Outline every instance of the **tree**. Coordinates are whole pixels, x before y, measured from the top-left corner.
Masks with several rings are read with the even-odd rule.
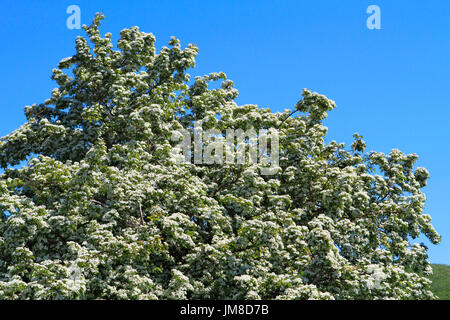
[[[115,50],[109,33],[101,37],[99,28],[103,15],[97,14],[91,26],[83,26],[89,38],[77,37],[76,54],[61,61],[51,77],[59,84],[45,103],[24,108],[28,122],[0,141],[0,164],[5,170],[0,177],[0,299],[372,299],[376,298],[419,299],[433,298],[427,276],[431,273],[426,246],[410,242],[424,233],[435,245],[441,239],[431,224],[431,217],[423,213],[425,197],[421,191],[429,175],[425,168],[413,168],[418,156],[393,150],[388,154],[365,151],[365,143],[357,133],[350,149],[334,141],[325,144],[326,127],[321,123],[336,104],[324,96],[305,90],[294,109],[276,113],[251,105],[238,106],[234,101],[239,93],[221,71],[191,80],[187,71],[194,67],[198,49],[192,44],[183,49],[175,37],[156,54],[154,36],[135,27],[122,30]],[[183,129],[192,133],[195,120],[202,120],[202,129],[277,129],[279,133],[279,163],[271,174],[261,174],[266,163],[180,163],[176,155],[177,145],[172,133]],[[210,87],[217,82],[220,88]]]

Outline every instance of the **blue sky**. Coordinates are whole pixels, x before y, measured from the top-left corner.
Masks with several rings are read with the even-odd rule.
[[[2,71],[0,97],[0,137],[7,134],[25,122],[23,106],[44,101],[56,85],[50,78],[51,71],[61,59],[74,54],[74,40],[77,35],[83,34],[82,30],[71,30],[66,27],[67,7],[75,4],[81,8],[81,23],[89,25],[96,11],[106,14],[102,29],[103,33],[112,32],[115,41],[121,29],[137,25],[144,31],[151,32],[156,36],[158,48],[166,44],[171,36],[177,36],[183,44],[196,43],[200,49],[196,69],[190,74],[199,75],[217,71],[224,71],[240,92],[238,103],[243,104],[251,103],[277,111],[292,107],[299,100],[302,89],[307,88],[325,95],[336,101],[338,107],[330,113],[325,123],[329,128],[329,139],[351,143],[353,133],[358,132],[364,136],[369,150],[388,152],[395,147],[407,153],[419,153],[418,166],[427,167],[432,177],[424,190],[427,196],[426,212],[433,216],[433,224],[444,238],[439,246],[430,245],[430,258],[432,262],[450,264],[450,134],[448,129],[450,114],[450,2],[445,0],[437,1],[383,1],[379,0],[313,1],[111,1],[23,1],[3,0],[0,5],[0,30]],[[369,5],[378,5],[381,10],[381,30],[369,30],[366,25],[367,15],[366,10]]]

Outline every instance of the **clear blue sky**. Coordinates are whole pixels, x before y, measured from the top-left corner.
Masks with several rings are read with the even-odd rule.
[[[419,153],[418,165],[428,168],[432,177],[424,190],[427,196],[426,212],[433,216],[433,223],[444,239],[439,246],[430,246],[430,258],[432,262],[450,264],[450,116],[450,1],[372,0],[344,1],[326,0],[310,1],[191,1],[28,1],[2,0],[0,7],[0,27],[2,74],[0,81],[0,137],[7,134],[25,122],[23,106],[44,101],[56,85],[50,80],[51,70],[59,60],[74,54],[74,39],[83,30],[70,30],[66,27],[67,7],[73,4],[80,6],[82,24],[90,24],[95,12],[102,11],[106,16],[102,32],[112,32],[116,41],[120,29],[137,25],[144,31],[154,33],[159,47],[166,44],[172,35],[180,38],[183,44],[196,43],[200,50],[197,67],[191,75],[202,75],[210,72],[223,71],[233,80],[240,93],[239,104],[253,103],[277,111],[292,107],[299,99],[303,87],[326,95],[336,101],[338,108],[331,112],[326,124],[329,128],[329,139],[350,143],[353,132],[358,132],[364,136],[369,150],[388,152],[394,147],[408,153]],[[381,8],[381,30],[368,30],[366,8],[373,4]]]

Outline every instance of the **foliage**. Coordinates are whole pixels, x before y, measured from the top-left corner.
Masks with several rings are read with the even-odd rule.
[[[342,143],[323,141],[328,129],[321,124],[336,104],[324,96],[305,90],[294,109],[276,113],[250,105],[239,106],[233,101],[239,93],[223,73],[213,73],[191,81],[187,71],[194,66],[198,49],[192,44],[183,49],[175,37],[157,53],[154,36],[135,27],[122,30],[115,50],[109,33],[102,38],[98,29],[103,16],[98,13],[91,26],[84,27],[89,39],[77,37],[76,54],[61,61],[51,77],[59,84],[45,103],[24,108],[28,122],[0,140],[0,164],[5,170],[0,179],[0,299],[399,299],[433,299],[428,276],[431,271],[425,246],[409,242],[423,233],[435,244],[441,240],[431,224],[431,217],[423,212],[425,197],[421,190],[429,176],[425,168],[413,168],[418,156],[394,150],[388,154],[367,151],[361,136],[355,134],[355,142],[348,151]],[[281,132],[279,169],[271,175],[261,175],[262,163],[179,164],[173,154],[172,132],[184,128],[192,131],[194,120],[205,119],[203,129],[215,128],[223,132],[228,128],[257,129],[277,128]],[[25,160],[28,164],[21,168],[13,167]],[[212,89],[211,83],[218,83],[220,88]]]

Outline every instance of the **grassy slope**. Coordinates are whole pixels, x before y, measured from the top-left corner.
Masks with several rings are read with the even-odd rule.
[[[431,279],[433,283],[432,288],[433,293],[441,299],[448,300],[450,299],[450,266],[446,265],[438,264],[432,264],[433,271],[433,275]]]

